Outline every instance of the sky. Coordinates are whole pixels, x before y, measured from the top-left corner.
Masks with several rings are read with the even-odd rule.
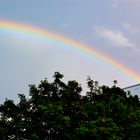
[[[80,43],[102,52],[128,68],[129,68],[139,75],[140,63],[139,64],[140,48],[140,38],[139,40],[140,32],[140,0],[38,0],[11,0],[13,1],[5,0],[0,0],[0,20],[6,20],[19,23],[31,25],[38,28],[56,33],[68,38],[73,39]],[[29,89],[28,84],[34,84],[38,85],[40,81],[47,77],[50,82],[55,71],[58,71],[64,75],[64,81],[71,80],[77,80],[83,87],[83,95],[86,91],[86,82],[87,76],[91,76],[92,80],[99,81],[100,85],[104,84],[109,86],[113,86],[113,80],[117,80],[120,87],[126,87],[137,83],[131,76],[119,70],[115,67],[101,60],[96,59],[83,52],[71,48],[66,45],[55,40],[49,41],[45,38],[25,33],[20,33],[6,30],[4,31],[0,29],[0,103],[7,98],[17,100],[17,93],[28,95]]]

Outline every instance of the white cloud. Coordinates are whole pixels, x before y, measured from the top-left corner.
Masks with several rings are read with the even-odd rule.
[[[124,34],[120,31],[114,31],[110,29],[108,29],[104,27],[95,26],[94,28],[96,33],[96,35],[97,35],[103,39],[104,39],[108,42],[119,47],[125,48],[124,47],[134,48],[135,46],[135,44],[131,43],[128,39],[128,38],[124,36]]]

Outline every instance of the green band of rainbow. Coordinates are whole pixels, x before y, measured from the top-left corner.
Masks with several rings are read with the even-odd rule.
[[[135,81],[139,83],[140,81],[140,76],[134,72],[134,71],[127,67],[116,61],[111,57],[97,50],[93,49],[93,47],[90,47],[86,45],[84,45],[74,40],[63,36],[53,32],[47,31],[43,29],[37,28],[31,25],[24,24],[15,22],[13,22],[6,20],[0,20],[0,29],[5,29],[11,31],[11,30],[13,31],[26,33],[49,38],[49,39],[61,42],[72,48],[75,48],[89,55],[98,60],[102,61],[111,65],[116,68],[122,72],[127,75]]]

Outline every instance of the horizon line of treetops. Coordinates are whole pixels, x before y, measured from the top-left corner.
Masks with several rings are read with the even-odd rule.
[[[42,80],[38,86],[34,85],[29,85],[29,97],[27,97],[23,94],[18,94],[19,101],[16,105],[13,100],[7,99],[0,106],[0,139],[3,140],[86,140],[84,139],[93,140],[133,140],[131,139],[139,140],[140,136],[140,101],[137,95],[133,95],[132,96],[130,92],[126,92],[122,89],[116,85],[118,81],[114,80],[114,85],[110,87],[104,85],[100,86],[98,82],[93,80],[89,77],[87,79],[87,84],[88,88],[85,96],[81,94],[82,88],[80,84],[76,80],[66,82],[65,84],[62,80],[63,76],[60,72],[55,72],[53,76],[54,81],[50,82],[46,79]]]

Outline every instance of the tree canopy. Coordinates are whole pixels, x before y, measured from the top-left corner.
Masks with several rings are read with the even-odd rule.
[[[139,99],[137,95],[133,96],[125,92],[120,88],[116,86],[116,81],[114,81],[114,85],[112,87],[104,86],[100,86],[98,82],[93,80],[88,76],[87,81],[88,90],[85,96],[81,94],[82,88],[80,84],[76,81],[69,81],[66,83],[62,82],[63,75],[58,72],[55,72],[53,78],[54,78],[53,82],[50,82],[46,79],[41,81],[38,86],[34,85],[29,85],[29,95],[28,99],[24,94],[18,94],[19,99],[20,99],[19,103],[14,103],[14,100],[6,99],[0,106],[0,139],[3,140],[86,140],[84,139],[93,140],[128,140],[133,139],[138,140],[140,137],[140,103]]]

